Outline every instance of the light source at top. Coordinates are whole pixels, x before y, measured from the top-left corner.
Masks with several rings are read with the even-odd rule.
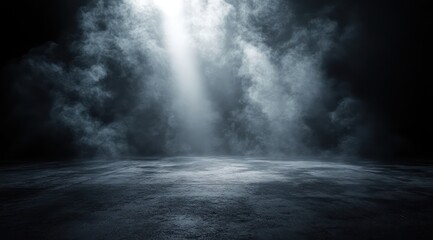
[[[160,11],[169,16],[174,16],[182,14],[183,4],[183,0],[153,0],[154,5],[158,8],[159,8]]]

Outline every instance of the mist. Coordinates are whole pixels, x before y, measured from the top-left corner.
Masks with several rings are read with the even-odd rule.
[[[7,156],[23,156],[42,151],[58,156],[93,157],[143,156],[156,155],[253,155],[293,156],[304,155],[344,155],[357,156],[368,148],[380,122],[368,117],[366,103],[352,92],[347,85],[336,80],[328,71],[329,59],[343,55],[347,46],[359,36],[360,31],[355,23],[337,21],[330,17],[335,9],[333,4],[323,6],[312,14],[305,14],[293,1],[271,0],[252,1],[232,0],[218,0],[208,1],[190,0],[180,1],[125,0],[119,1],[99,0],[88,2],[80,8],[77,17],[77,32],[61,43],[48,42],[30,51],[19,63],[8,67],[7,76],[14,79],[9,96],[15,102],[8,121],[20,120],[14,123],[18,129],[8,148]]]

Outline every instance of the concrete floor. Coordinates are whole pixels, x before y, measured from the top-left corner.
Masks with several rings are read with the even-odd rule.
[[[244,158],[179,157],[174,158],[108,161],[97,160],[77,162],[33,164],[14,166],[4,166],[0,168],[0,239],[200,239],[433,239],[433,165],[385,165],[372,162],[302,159],[293,159],[288,161]]]

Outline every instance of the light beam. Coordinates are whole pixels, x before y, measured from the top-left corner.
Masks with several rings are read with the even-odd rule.
[[[211,137],[211,111],[209,102],[206,98],[202,84],[200,73],[194,51],[192,38],[187,30],[184,12],[184,0],[153,0],[155,6],[160,10],[163,22],[163,27],[165,39],[165,46],[169,57],[174,84],[176,91],[176,102],[175,107],[182,123],[181,137],[187,141],[188,147],[196,151],[208,151]]]

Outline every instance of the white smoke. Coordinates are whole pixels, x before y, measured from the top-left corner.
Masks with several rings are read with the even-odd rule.
[[[337,32],[337,23],[326,19],[316,18],[310,19],[306,24],[296,25],[296,13],[290,12],[290,6],[281,0],[251,1],[208,0],[182,0],[182,29],[167,33],[164,20],[171,11],[164,13],[162,2],[150,0],[98,0],[83,8],[80,15],[80,35],[68,47],[71,60],[59,59],[45,49],[45,56],[33,55],[26,60],[34,76],[42,76],[52,87],[50,91],[54,100],[50,120],[74,132],[74,144],[85,154],[92,153],[109,156],[130,155],[200,153],[263,154],[275,153],[288,154],[304,154],[321,151],[314,143],[315,131],[305,119],[312,116],[323,119],[337,130],[348,124],[354,124],[356,115],[340,118],[346,111],[347,100],[331,112],[324,108],[321,102],[331,90],[322,70],[323,59],[336,46]],[[356,142],[356,136],[350,138],[351,131],[339,131],[345,136],[340,136],[335,150],[341,151],[348,142]],[[181,104],[179,96],[182,86],[175,82],[177,77],[179,81],[193,81],[181,95],[190,99]],[[182,43],[182,37],[188,37],[188,46]],[[57,49],[61,46],[52,45],[48,48]]]

